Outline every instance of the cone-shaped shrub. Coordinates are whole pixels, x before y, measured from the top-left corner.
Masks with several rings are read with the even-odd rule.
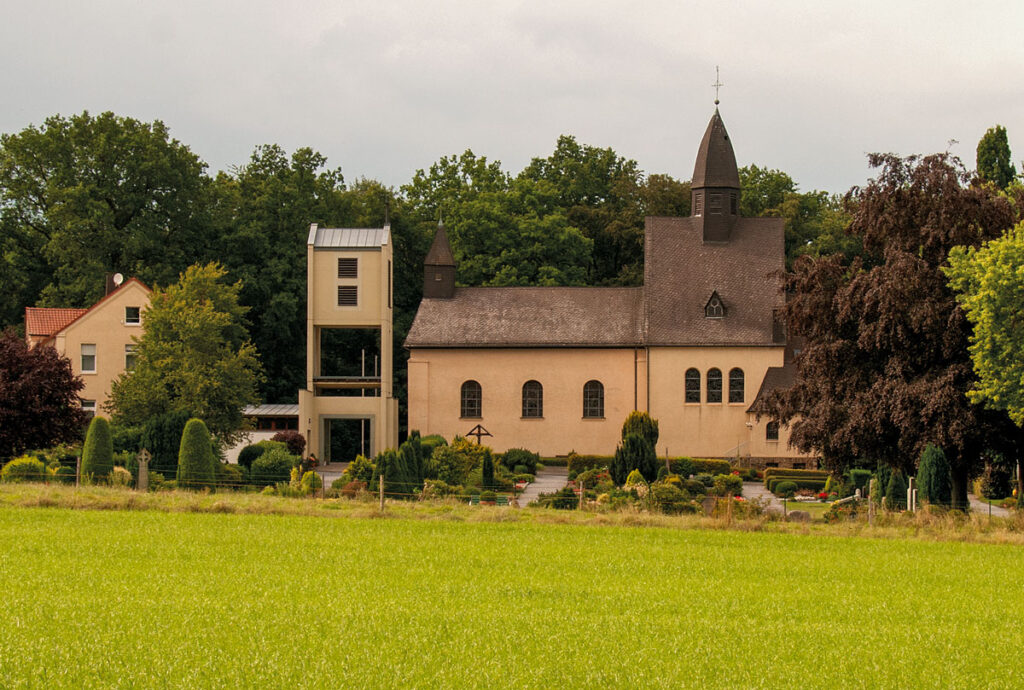
[[[658,422],[645,412],[632,411],[625,421],[622,429],[621,438],[624,439],[631,434],[635,434],[639,435],[645,439],[652,449],[656,449],[659,433]],[[643,472],[648,479],[653,479],[653,477],[647,477],[647,473]]]
[[[82,455],[81,471],[83,476],[90,475],[96,480],[106,479],[113,468],[113,447],[112,438],[108,421],[102,417],[97,416],[92,419],[88,429]]]
[[[192,489],[213,488],[215,483],[215,459],[209,432],[204,422],[194,417],[186,423],[181,439],[178,460],[177,483],[179,487]]]
[[[655,481],[657,474],[657,462],[653,448],[644,437],[637,434],[628,434],[616,450],[610,469],[611,478],[619,485],[623,484],[631,471],[638,470],[648,482]]]
[[[491,489],[495,486],[494,473],[494,464],[492,455],[489,450],[484,455],[482,463],[482,487],[485,489]]]
[[[907,493],[907,484],[900,470],[893,470],[890,476],[889,480],[885,493],[885,507],[890,510],[900,510],[906,507]]]
[[[949,462],[941,449],[933,445],[929,444],[923,452],[921,458],[918,471],[918,491],[920,499],[936,505],[951,506],[951,475]]]

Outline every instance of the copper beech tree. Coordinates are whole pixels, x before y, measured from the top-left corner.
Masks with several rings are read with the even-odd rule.
[[[970,327],[941,270],[953,246],[976,246],[1014,226],[1018,213],[1009,199],[989,186],[973,184],[958,160],[943,153],[926,157],[870,156],[870,164],[881,172],[864,187],[851,189],[845,200],[853,216],[848,231],[863,243],[863,255],[849,260],[840,255],[798,259],[784,280],[789,297],[785,308],[791,335],[805,339],[795,362],[798,372],[794,387],[771,396],[772,417],[792,425],[791,441],[802,450],[820,453],[829,469],[841,470],[856,463],[883,463],[912,474],[916,461],[929,443],[942,448],[951,464],[954,505],[966,505],[968,478],[979,471],[988,453],[997,452],[1015,458],[1021,433],[1005,413],[971,403],[965,395],[976,381],[968,351]]]

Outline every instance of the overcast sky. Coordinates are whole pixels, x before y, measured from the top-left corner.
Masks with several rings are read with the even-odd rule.
[[[636,160],[644,171],[690,179],[697,146],[713,110],[715,66],[721,65],[721,111],[741,166],[750,163],[786,170],[803,188],[841,192],[869,178],[865,152],[929,153],[949,149],[973,169],[977,140],[994,124],[1006,125],[1019,171],[1024,150],[1024,2],[869,1],[661,2],[543,2],[335,0],[331,2],[74,0],[66,2],[3,0],[0,34],[0,132],[14,132],[54,114],[109,111],[145,120],[160,119],[215,171],[245,162],[257,143],[318,149],[351,180],[365,176],[398,186],[440,157],[470,148],[517,173],[532,157],[548,155],[563,132]]]

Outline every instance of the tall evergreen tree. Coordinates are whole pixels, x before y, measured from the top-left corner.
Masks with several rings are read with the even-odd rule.
[[[1005,189],[1016,176],[1016,170],[1011,161],[1011,154],[1006,130],[1001,124],[988,129],[978,144],[976,164],[978,176],[983,180],[994,183],[999,189]]]
[[[929,444],[922,453],[917,476],[918,493],[921,500],[937,505],[949,506],[952,500],[949,464],[942,450],[936,446]]]
[[[82,453],[81,471],[83,476],[89,475],[96,480],[105,480],[113,469],[113,444],[108,420],[100,416],[95,416],[90,423]]]
[[[210,434],[205,424],[201,419],[193,418],[188,421],[182,434],[178,460],[177,481],[179,487],[189,489],[213,489],[215,482],[215,465],[217,461],[213,449]]]

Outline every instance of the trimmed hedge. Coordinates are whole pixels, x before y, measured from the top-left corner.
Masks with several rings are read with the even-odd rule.
[[[827,480],[825,479],[803,478],[784,476],[782,477],[772,477],[766,481],[766,487],[770,492],[775,493],[778,485],[784,482],[793,482],[797,487],[797,489],[807,489],[817,491],[823,490]]]
[[[572,454],[567,458],[566,465],[569,471],[580,473],[591,469],[610,468],[613,460],[613,456],[585,455]],[[543,464],[548,465],[555,465],[546,458]]]
[[[113,468],[113,446],[110,428],[108,420],[100,416],[94,416],[89,425],[82,453],[81,471],[83,476],[90,475],[95,480],[102,480],[107,478]]]
[[[181,440],[178,459],[178,469],[176,477],[178,487],[189,489],[213,489],[216,479],[216,462],[209,432],[205,424],[201,419],[193,418],[186,423]]]
[[[765,487],[770,489],[769,485],[769,481],[774,478],[786,477],[798,480],[803,479],[820,479],[823,486],[829,475],[828,472],[820,470],[808,470],[777,468],[767,468],[764,472],[764,483]]]
[[[695,473],[707,473],[713,476],[721,474],[731,474],[732,468],[728,461],[717,459],[690,459]]]

